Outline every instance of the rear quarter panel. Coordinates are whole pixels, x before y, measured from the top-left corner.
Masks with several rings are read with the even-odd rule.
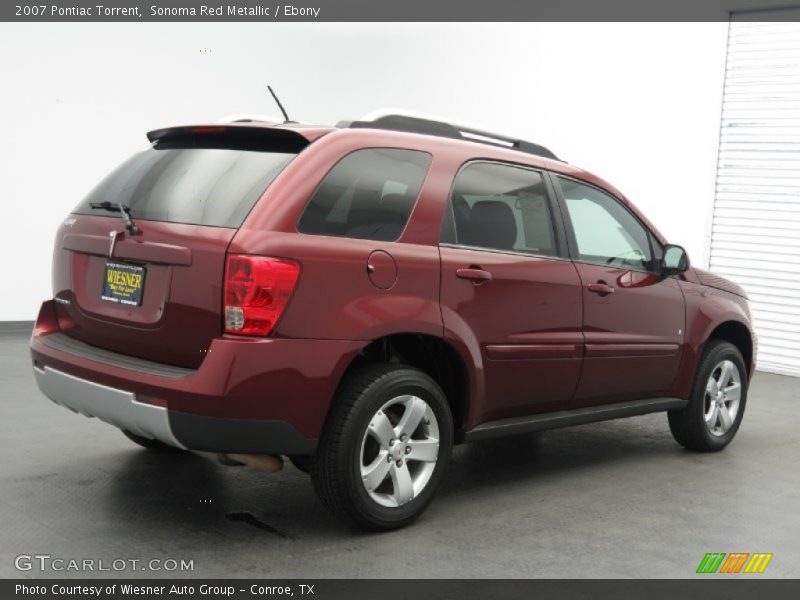
[[[443,331],[439,300],[440,266],[438,242],[444,203],[450,184],[447,156],[437,151],[436,144],[415,143],[416,136],[379,132],[345,130],[329,134],[306,149],[273,183],[232,241],[229,252],[292,258],[301,263],[301,274],[292,298],[274,333],[281,337],[370,341],[386,335],[409,332],[441,336]],[[376,147],[420,150],[432,154],[431,167],[405,230],[397,241],[388,242],[298,233],[296,225],[310,197],[329,170],[343,157],[356,150]],[[394,260],[397,272],[395,283],[386,289],[380,289],[371,283],[367,269],[368,258],[376,249],[388,253]]]

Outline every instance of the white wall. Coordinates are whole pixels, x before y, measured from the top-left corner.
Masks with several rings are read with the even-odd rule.
[[[363,24],[4,24],[0,25],[0,253],[0,320],[33,320],[41,300],[50,295],[50,259],[53,234],[63,217],[107,171],[145,144],[145,131],[165,125],[209,121],[237,112],[277,114],[264,88],[268,82],[275,86],[293,119],[330,124],[388,106],[447,116],[546,144],[564,159],[602,175],[634,200],[672,241],[685,245],[696,264],[707,264],[707,225],[713,196],[727,24]]]

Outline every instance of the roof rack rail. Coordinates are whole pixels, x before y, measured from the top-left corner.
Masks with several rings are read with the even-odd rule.
[[[402,114],[384,114],[369,120],[343,121],[336,125],[342,128],[372,128],[417,133],[477,142],[510,149],[555,160],[560,160],[554,153],[544,146],[523,140],[466,126],[434,119]]]

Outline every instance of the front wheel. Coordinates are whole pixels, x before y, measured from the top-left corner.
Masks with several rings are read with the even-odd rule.
[[[702,452],[711,452],[721,450],[731,442],[739,429],[744,413],[747,397],[747,371],[741,354],[735,346],[725,341],[715,340],[710,342],[701,359],[695,378],[689,402],[685,409],[678,411],[669,411],[668,415],[671,432],[678,443],[690,450]]]
[[[362,528],[374,530],[389,530],[407,525],[419,516],[430,503],[446,469],[451,454],[453,435],[452,416],[445,396],[438,384],[426,374],[414,368],[383,363],[360,368],[345,380],[338,394],[312,466],[312,479],[318,495],[326,506],[335,514]]]

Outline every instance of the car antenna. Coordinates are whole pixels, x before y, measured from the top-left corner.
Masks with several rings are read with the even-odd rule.
[[[284,117],[284,123],[293,123],[296,121],[291,121],[286,111],[275,93],[272,88],[268,84],[268,89],[273,98],[278,106]]]

